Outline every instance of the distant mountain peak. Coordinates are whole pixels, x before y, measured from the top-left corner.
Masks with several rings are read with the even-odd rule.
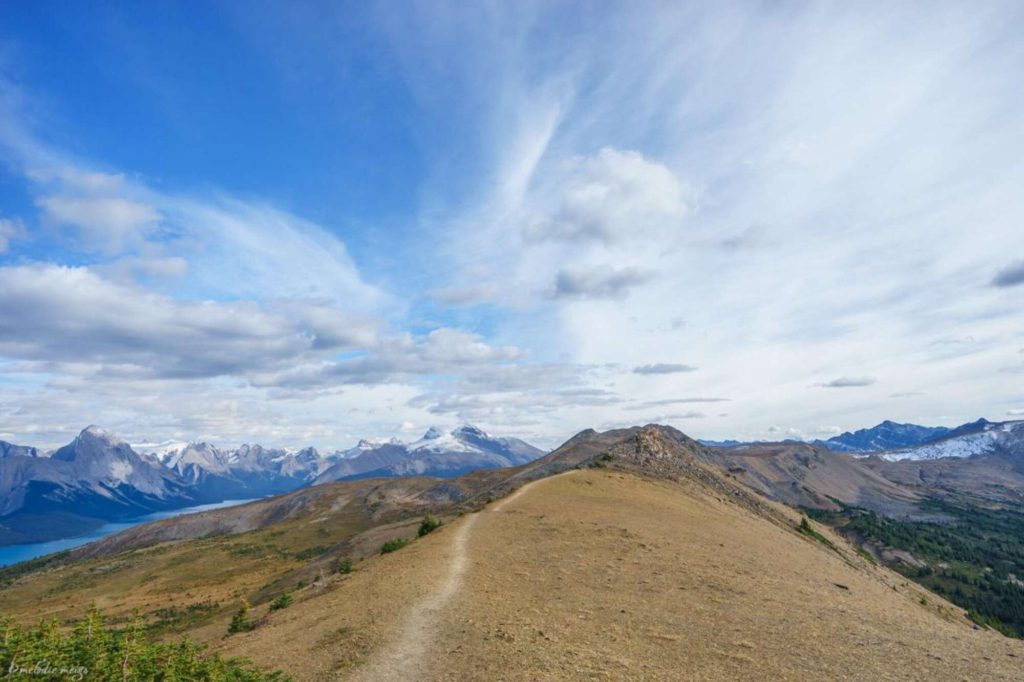
[[[122,439],[113,433],[96,425],[89,425],[79,433],[79,438],[87,438],[99,440],[112,445],[116,445],[124,443]]]
[[[474,425],[466,424],[455,428],[452,433],[457,436],[470,436],[482,438],[490,438],[489,434],[482,429]]]
[[[895,449],[880,454],[881,458],[891,461],[908,460],[928,460],[952,458],[962,459],[980,455],[999,453],[1020,453],[1024,444],[1024,421],[992,422],[983,418],[950,430],[942,437],[914,447]]]
[[[392,437],[388,438],[365,438],[361,439],[357,442],[356,449],[361,450],[371,449],[380,447],[384,445],[401,445],[402,441],[396,437]]]
[[[316,479],[318,483],[372,476],[427,475],[450,477],[477,469],[514,466],[527,463],[544,453],[540,450],[516,438],[495,438],[474,425],[463,425],[447,432],[436,426],[429,428],[420,440],[410,443],[404,443],[395,439],[384,441],[363,440],[354,448],[343,453],[343,457]]]
[[[432,440],[440,438],[445,434],[439,427],[435,426],[431,426],[424,434],[421,440]]]
[[[950,433],[950,429],[943,427],[931,427],[885,420],[875,426],[851,432],[848,431],[824,441],[815,441],[816,445],[821,445],[831,450],[845,452],[876,452],[916,446],[933,441],[946,436]]]

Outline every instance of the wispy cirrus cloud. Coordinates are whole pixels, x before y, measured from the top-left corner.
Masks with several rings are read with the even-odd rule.
[[[0,218],[0,255],[7,251],[12,240],[23,238],[27,235],[27,231],[22,220],[16,219]]]
[[[835,388],[848,388],[865,387],[873,385],[878,381],[873,377],[868,376],[854,377],[846,377],[844,376],[825,382],[814,384],[818,387]]]
[[[695,371],[699,368],[690,365],[673,363],[656,363],[652,364],[641,365],[633,368],[633,373],[643,375],[656,375],[686,373]]]
[[[625,409],[636,411],[668,406],[674,405],[730,402],[729,398],[707,398],[696,397],[692,398],[671,398],[645,401],[632,405],[627,406]]]

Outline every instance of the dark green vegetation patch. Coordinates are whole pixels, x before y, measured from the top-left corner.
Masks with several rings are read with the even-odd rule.
[[[186,639],[176,642],[155,642],[147,638],[144,624],[137,618],[124,628],[117,629],[108,625],[100,611],[94,608],[67,629],[61,628],[55,620],[45,621],[34,627],[22,627],[9,620],[0,620],[0,668],[4,671],[5,679],[22,680],[86,680],[97,682],[109,682],[127,680],[146,682],[162,680],[201,680],[207,682],[282,682],[289,679],[279,672],[263,672],[248,661],[241,659],[225,659],[217,655],[204,655],[204,648]]]
[[[438,519],[428,514],[424,516],[418,531],[418,537],[422,537],[432,532],[441,526],[442,522]]]
[[[950,518],[948,523],[894,520],[857,507],[845,507],[840,511],[804,510],[812,518],[833,525],[843,534],[861,545],[875,544],[908,552],[926,565],[914,566],[904,562],[889,562],[891,567],[966,610],[975,622],[992,627],[1009,636],[1024,638],[1024,505],[992,502],[961,496],[954,501],[933,499],[926,503],[926,508]]]
[[[381,548],[381,554],[387,554],[401,549],[409,544],[409,540],[404,538],[397,538],[386,541]]]

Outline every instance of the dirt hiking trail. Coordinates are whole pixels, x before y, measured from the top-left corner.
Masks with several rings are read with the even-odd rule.
[[[415,679],[421,679],[428,665],[428,648],[436,639],[443,610],[461,587],[470,562],[467,549],[469,537],[480,515],[502,511],[504,507],[525,492],[534,483],[528,483],[494,505],[481,511],[463,517],[452,537],[452,555],[447,574],[432,593],[410,607],[404,621],[395,636],[355,678],[369,682],[404,682]]]

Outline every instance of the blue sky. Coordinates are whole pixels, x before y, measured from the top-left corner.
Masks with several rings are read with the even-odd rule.
[[[820,437],[890,418],[934,424],[1024,415],[1024,170],[1023,11],[1013,2],[859,5],[832,3],[152,3],[36,3],[5,3],[0,19],[0,439],[57,445],[88,423],[98,423],[136,442],[181,438],[334,448],[363,435],[416,435],[429,425],[467,422],[551,445],[582,429],[662,420],[700,437]]]

